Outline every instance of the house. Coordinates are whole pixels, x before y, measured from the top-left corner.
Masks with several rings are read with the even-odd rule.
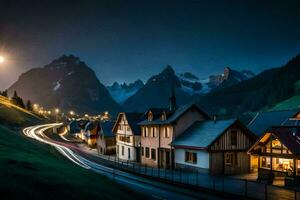
[[[226,175],[246,173],[250,172],[250,157],[247,152],[256,139],[256,136],[247,129],[239,120],[233,119],[226,120],[207,120],[194,122],[192,126],[188,129],[171,143],[175,150],[175,164],[176,168],[186,168],[201,171],[209,172],[212,174],[222,174]]]
[[[258,159],[257,163],[250,163],[258,166],[258,180],[265,181],[272,184],[274,177],[284,177],[285,183],[287,185],[296,183],[299,184],[300,170],[300,126],[288,126],[284,125],[282,126],[276,126],[269,128],[251,148],[248,152],[252,156],[256,156]]]
[[[97,148],[99,153],[102,154],[110,155],[115,154],[116,150],[116,142],[114,133],[112,131],[113,127],[115,122],[109,121],[105,121],[100,123],[100,131],[99,135],[97,139]]]
[[[172,141],[180,135],[187,129],[196,121],[201,121],[210,119],[209,115],[202,110],[195,104],[188,104],[181,107],[180,106],[177,110],[176,101],[173,91],[173,95],[170,99],[170,105],[169,109],[155,108],[151,108],[145,113],[146,119],[139,123],[142,132],[141,141],[141,163],[149,166],[163,168],[174,168],[174,151],[171,145]]]
[[[139,125],[138,127],[138,122],[143,120],[143,114],[139,113],[133,113],[123,112],[118,114],[118,116],[113,128],[113,133],[115,134],[116,138],[116,157],[119,159],[131,161],[139,161],[140,157],[140,141],[141,131]]]
[[[67,129],[70,134],[76,134],[80,133],[81,128],[80,130],[80,128],[77,120],[73,120],[67,125]]]
[[[91,147],[93,147],[93,148],[97,146],[97,139],[100,132],[100,125],[99,121],[89,121],[84,125],[84,129],[81,129],[81,133],[77,136],[84,141]]]
[[[253,133],[259,138],[271,127],[273,126],[290,125],[297,123],[297,121],[291,119],[296,118],[299,114],[299,109],[292,109],[290,110],[284,110],[266,111],[257,113],[256,115],[247,126],[251,131]],[[251,156],[251,162],[250,167],[251,165],[251,171],[256,172],[258,171],[258,156],[257,156],[253,154]]]

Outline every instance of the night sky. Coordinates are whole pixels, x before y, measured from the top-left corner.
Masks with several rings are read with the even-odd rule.
[[[59,1],[24,1],[1,0],[0,5],[0,54],[6,56],[8,61],[0,65],[0,90],[6,88],[15,81],[20,74],[33,67],[41,67],[63,54],[73,54],[79,57],[95,70],[98,77],[102,83],[109,84],[115,81],[124,82],[130,82],[138,79],[147,80],[150,76],[159,72],[168,64],[174,67],[177,72],[191,71],[201,78],[206,78],[209,74],[220,73],[226,65],[236,69],[249,69],[257,73],[267,68],[280,66],[300,52],[300,4],[295,1],[233,1],[229,0],[203,1],[190,0],[182,1],[81,1],[71,1],[63,3]]]

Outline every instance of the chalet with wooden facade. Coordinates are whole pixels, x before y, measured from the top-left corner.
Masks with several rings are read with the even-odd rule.
[[[175,149],[175,162],[176,168],[186,168],[210,172],[212,174],[222,174],[226,175],[246,173],[250,172],[250,156],[246,153],[256,140],[256,136],[249,131],[242,123],[235,119],[231,119],[227,120],[212,120],[198,121],[196,122],[180,136],[173,141],[172,145]]]
[[[100,123],[100,131],[99,135],[97,139],[97,147],[98,151],[100,154],[111,155],[116,153],[116,142],[114,133],[112,131],[113,127],[115,123],[111,121],[105,121]]]
[[[140,157],[140,144],[141,130],[139,126],[138,127],[138,122],[142,121],[144,115],[140,113],[128,113],[123,112],[118,114],[118,116],[113,128],[113,133],[115,134],[116,140],[116,155],[118,159],[126,160],[131,161],[139,161]]]
[[[289,185],[300,184],[300,116],[300,111],[296,112],[293,112],[293,114],[282,122],[280,126],[275,126],[268,128],[264,133],[259,139],[251,148],[248,152],[251,156],[251,168],[258,170],[258,180],[263,181],[268,183],[272,183],[274,178],[279,177],[284,177],[285,185]]]
[[[258,168],[258,180],[265,181],[271,184],[275,176],[285,177],[285,184],[289,183],[290,178],[293,178],[291,182],[293,183],[296,181],[299,185],[300,169],[300,126],[279,126],[271,128],[263,134],[261,138],[257,141],[249,151],[250,155],[257,158],[257,162],[252,162],[251,165],[256,165]]]
[[[170,109],[149,109],[145,115],[147,119],[139,123],[142,132],[141,139],[141,163],[149,166],[163,168],[174,168],[174,150],[170,144],[196,121],[201,121],[211,119],[208,115],[195,104],[191,104],[180,107],[176,110],[176,104],[174,94],[170,99]]]

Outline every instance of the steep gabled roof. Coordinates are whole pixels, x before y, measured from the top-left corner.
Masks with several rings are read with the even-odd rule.
[[[221,120],[214,122],[213,120],[205,121],[200,121],[196,122],[182,134],[172,142],[172,146],[179,146],[192,147],[201,149],[205,149],[207,148],[222,134],[231,126],[236,122],[237,122],[237,119],[230,119],[226,120]]]
[[[274,135],[294,154],[296,155],[300,155],[300,127],[298,126],[283,126],[279,127],[273,127],[267,131],[270,132]]]
[[[273,126],[275,127],[270,127],[260,138],[249,150],[248,153],[252,153],[253,149],[260,146],[263,144],[267,143],[267,142],[272,135],[276,138],[280,140],[281,143],[285,146],[295,155],[300,155],[300,126]]]
[[[115,123],[114,124],[112,131],[115,133],[116,133],[117,124],[118,124],[122,117],[123,116],[125,116],[132,131],[134,135],[141,135],[141,131],[139,126],[138,123],[139,122],[143,120],[145,118],[143,113],[138,113],[122,112],[121,114],[120,112]]]
[[[248,125],[248,128],[254,133],[258,136],[261,136],[269,127],[273,126],[277,126],[282,125],[288,121],[298,110],[282,110],[280,111],[270,111],[262,112],[258,113]]]
[[[211,119],[211,117],[205,112],[195,104],[187,104],[185,105],[178,108],[178,109],[171,113],[167,113],[167,119],[165,120],[161,120],[161,118],[155,118],[151,121],[150,121],[146,119],[137,124],[141,125],[155,125],[170,124],[176,122],[183,114],[189,110],[189,109],[194,108],[204,115],[207,119]]]
[[[101,122],[100,125],[104,135],[107,137],[111,137],[115,135],[114,134],[112,130],[115,123],[116,122],[110,121],[104,121],[106,122]]]

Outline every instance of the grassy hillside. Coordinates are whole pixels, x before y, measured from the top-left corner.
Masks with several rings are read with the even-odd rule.
[[[24,126],[36,124],[45,123],[44,120],[33,114],[10,103],[7,98],[0,96],[0,187],[1,199],[68,199],[126,199],[143,198],[138,194],[133,193],[126,188],[117,184],[113,184],[113,182],[105,177],[87,170],[83,169],[67,160],[63,157],[52,147],[37,142],[24,137],[17,130]]]
[[[294,109],[298,109],[300,105],[300,95],[295,95],[297,96],[294,96],[290,98],[275,105],[271,110],[281,110]]]
[[[141,196],[133,194],[128,190],[97,174],[81,168],[73,164],[58,154],[54,148],[41,144],[35,142],[23,137],[18,133],[0,126],[0,187],[1,199],[121,199],[133,199]]]
[[[16,106],[9,101],[9,99],[0,95],[0,124],[12,127],[16,127],[29,125],[33,124],[42,123],[44,120],[36,115],[35,115],[28,111],[17,106]]]

